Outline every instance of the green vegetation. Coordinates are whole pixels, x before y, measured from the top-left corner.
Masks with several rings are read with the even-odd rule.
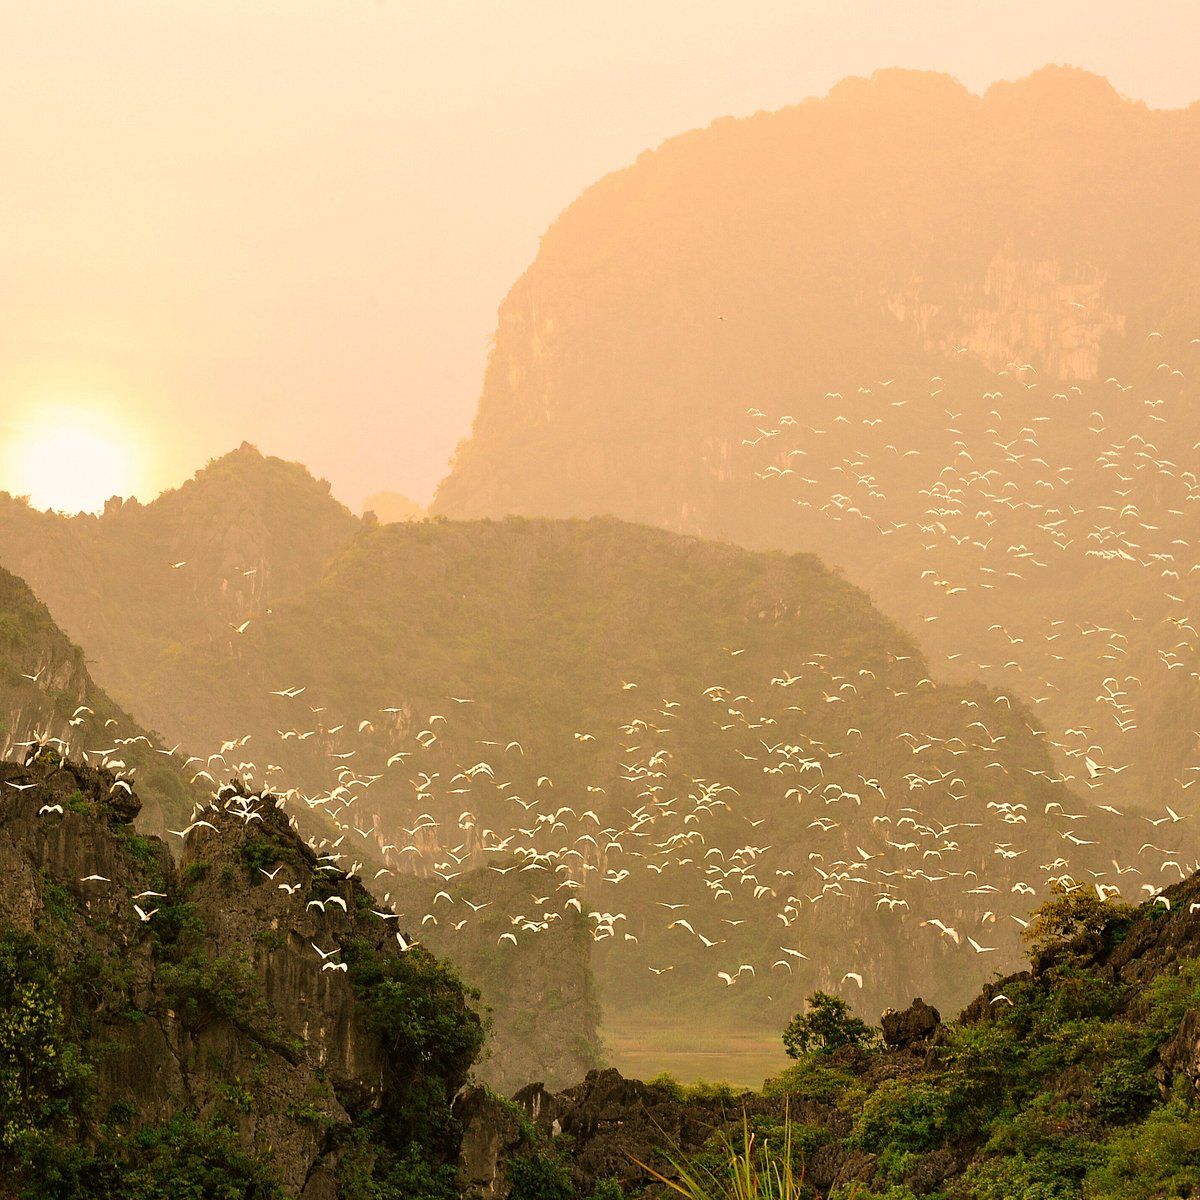
[[[512,1159],[508,1164],[508,1172],[511,1185],[510,1200],[574,1200],[575,1193],[564,1165],[555,1158],[547,1154],[528,1154]]]
[[[244,959],[231,959],[192,951],[180,962],[164,962],[160,967],[159,976],[166,1001],[184,1023],[195,1029],[214,1019],[243,1019],[248,1001],[256,992],[252,965]]]
[[[832,1189],[834,1200],[909,1200],[926,1195],[941,1200],[1160,1200],[1197,1195],[1200,1185],[1200,1098],[1194,1073],[1195,1017],[1200,1011],[1200,959],[1164,951],[1188,917],[1154,903],[1137,909],[1062,890],[1034,916],[1028,935],[1038,969],[1001,981],[960,1021],[943,1027],[919,1054],[887,1048],[834,997],[813,995],[807,1014],[793,1019],[785,1038],[796,1063],[747,1100],[756,1116],[743,1117],[744,1134],[732,1154],[729,1133],[721,1133],[684,1160],[674,1160],[669,1186],[692,1198],[775,1193],[791,1160],[794,1181],[803,1177],[803,1164],[818,1151],[856,1162],[862,1184]],[[768,1127],[782,1107],[792,1159],[768,1157],[765,1146],[785,1144],[778,1131],[760,1136],[759,1160],[751,1155],[757,1121]],[[1137,938],[1140,949],[1128,971],[1108,966],[1128,938]],[[672,1084],[673,1093],[683,1105],[702,1101]],[[788,1111],[805,1113],[805,1124],[791,1125]],[[1194,888],[1175,903],[1194,900]]]
[[[789,1057],[799,1058],[810,1052],[830,1052],[846,1046],[864,1047],[877,1037],[877,1032],[852,1014],[849,1004],[842,999],[822,992],[817,992],[808,997],[808,1012],[793,1016],[782,1036]]]
[[[463,988],[452,968],[419,947],[404,954],[381,955],[362,939],[355,939],[343,947],[346,960],[350,965],[350,980],[366,1009],[370,1026],[382,1035],[390,1051],[414,1066],[436,1062],[461,1064],[464,1069],[472,1063],[482,1046],[482,1029],[478,1017],[463,1004]]]
[[[87,814],[94,811],[94,805],[92,801],[87,800],[79,790],[75,790],[67,799],[63,805],[72,812],[83,814]]]
[[[370,1126],[362,1126],[356,1130],[339,1163],[338,1182],[344,1200],[458,1200],[454,1168],[430,1162],[428,1155],[417,1145],[411,1143],[397,1151],[374,1140]]]
[[[686,1200],[803,1200],[811,1193],[805,1188],[803,1163],[793,1142],[791,1120],[786,1116],[774,1142],[760,1135],[744,1116],[740,1137],[721,1132],[714,1140],[713,1150],[707,1155],[691,1159],[675,1158],[671,1160],[671,1174],[665,1174],[646,1164],[640,1164],[649,1175]]]
[[[464,1078],[483,1045],[482,1023],[466,1003],[467,995],[452,969],[419,947],[402,954],[382,954],[360,937],[343,946],[351,984],[366,1013],[368,1026],[380,1037],[388,1052],[390,1069],[409,1081],[402,1100],[388,1113],[368,1119],[368,1127],[381,1153],[374,1166],[373,1177],[382,1187],[394,1178],[409,1175],[418,1159],[434,1172],[428,1186],[433,1187],[442,1176],[434,1169],[439,1153],[452,1153],[456,1131],[451,1113],[453,1090],[447,1088],[447,1079]]]
[[[212,870],[193,871],[181,882],[159,843],[132,833],[101,799],[106,779],[78,773],[85,794],[78,816],[91,824],[85,843],[107,837],[112,889],[142,888],[147,862],[162,866],[164,898],[148,925],[93,911],[49,873],[39,882],[40,909],[29,933],[0,927],[0,1190],[21,1200],[181,1200],[279,1200],[294,1192],[295,1146],[313,1154],[313,1139],[342,1147],[343,1200],[453,1200],[457,1133],[450,1106],[481,1046],[482,1029],[455,974],[423,949],[388,953],[360,936],[346,943],[352,973],[330,980],[337,1007],[313,1012],[323,1022],[346,1019],[369,1077],[327,1067],[301,1041],[287,1008],[270,1006],[251,958],[260,940],[235,915],[240,903],[250,900],[260,863],[290,857],[303,868],[304,848],[280,818],[273,833],[232,831],[247,842],[213,847]],[[35,766],[42,788],[59,781],[58,763]],[[246,1142],[246,1119],[272,1131],[268,1140]],[[359,913],[364,928],[375,929],[375,918]]]
[[[251,884],[263,883],[263,876],[259,873],[267,870],[283,859],[283,854],[279,846],[274,842],[255,835],[246,837],[239,849],[239,855],[246,868],[248,880]]]
[[[37,1131],[58,1128],[68,1120],[74,1103],[83,1096],[90,1073],[77,1045],[69,1039],[65,1026],[68,1014],[62,1003],[53,955],[45,944],[32,937],[15,933],[0,937],[0,1154],[17,1150]]]
[[[115,1196],[136,1200],[269,1200],[281,1195],[264,1164],[244,1151],[235,1131],[216,1123],[199,1122],[181,1113],[164,1125],[145,1126],[129,1137],[118,1128],[133,1111],[131,1104],[114,1105],[101,1132],[81,1145],[77,1135],[94,1123],[88,1111],[94,1103],[94,1070],[83,1042],[80,1016],[104,989],[83,963],[67,974],[59,967],[54,943],[11,932],[0,937],[0,1170],[7,1171],[23,1200],[87,1200]],[[91,1001],[81,988],[89,986]]]
[[[676,1100],[681,1102],[720,1103],[731,1104],[737,1099],[738,1093],[729,1083],[718,1081],[698,1080],[690,1084],[683,1084],[669,1073],[663,1073],[647,1081],[653,1085],[666,1088]]]
[[[966,1166],[957,1185],[947,1195],[999,1200],[1189,1194],[1176,1188],[1200,1181],[1187,1167],[1197,1125],[1194,1089],[1161,1096],[1153,1068],[1164,1042],[1177,1031],[1183,1012],[1200,1004],[1200,961],[1190,959],[1143,990],[1109,981],[1068,961],[1035,979],[1010,979],[988,1020],[951,1026],[931,1068],[915,1077],[885,1078],[857,1104],[849,1144],[877,1155],[876,1181],[895,1187],[908,1186],[921,1177],[930,1155],[949,1152]],[[1136,1174],[1141,1192],[1115,1181]]]
[[[94,1147],[68,1146],[43,1136],[33,1137],[23,1146],[17,1177],[28,1180],[18,1194],[22,1200],[98,1200],[118,1196],[125,1200],[282,1200],[284,1193],[272,1177],[268,1164],[244,1151],[235,1129],[217,1122],[203,1122],[181,1115],[162,1125],[148,1127],[121,1138],[108,1131]]]
[[[54,921],[65,924],[72,918],[76,910],[75,901],[67,889],[48,877],[43,878],[40,891],[44,915]]]
[[[1022,936],[1033,953],[1067,954],[1086,937],[1092,939],[1104,937],[1115,943],[1123,935],[1137,910],[1135,906],[1100,900],[1092,890],[1055,884],[1050,899],[1038,909]]]

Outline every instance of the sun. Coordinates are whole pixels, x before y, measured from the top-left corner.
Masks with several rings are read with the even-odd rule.
[[[32,410],[6,434],[4,485],[15,494],[28,496],[33,507],[71,513],[100,512],[110,496],[131,496],[137,488],[140,473],[134,438],[123,434],[118,425],[82,408],[55,406]]]

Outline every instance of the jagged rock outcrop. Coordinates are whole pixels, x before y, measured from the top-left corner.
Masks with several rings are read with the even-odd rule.
[[[1161,1052],[1158,1078],[1164,1086],[1176,1079],[1185,1079],[1194,1094],[1200,1095],[1200,1009],[1193,1009],[1186,1014],[1176,1034]]]
[[[506,1167],[520,1149],[529,1147],[529,1138],[520,1118],[519,1107],[482,1087],[473,1087],[462,1093],[455,1101],[454,1114],[462,1129],[457,1181],[464,1200],[505,1200],[512,1188]]]
[[[940,1013],[918,996],[908,1008],[900,1012],[889,1009],[881,1017],[882,1037],[888,1046],[895,1049],[906,1049],[918,1046],[933,1035],[941,1023]]]
[[[335,1200],[374,1179],[383,1187],[398,1162],[428,1172],[450,1172],[459,1141],[449,1108],[480,1046],[481,1029],[455,977],[421,948],[404,952],[395,929],[357,879],[344,875],[334,854],[317,856],[297,834],[274,798],[224,790],[224,801],[205,810],[187,835],[178,869],[164,843],[132,832],[138,801],[112,774],[65,761],[43,749],[26,765],[0,764],[0,940],[41,964],[43,1002],[61,1014],[54,1054],[86,1068],[87,1092],[75,1092],[67,1079],[42,1080],[27,1063],[12,1016],[30,987],[0,953],[1,1022],[0,1068],[12,1107],[0,1146],[0,1168],[19,1179],[40,1167],[28,1157],[28,1140],[37,1139],[42,1157],[85,1155],[137,1172],[137,1150],[183,1122],[231,1142],[288,1196]]]
[[[454,878],[402,876],[392,882],[390,898],[398,911],[414,915],[450,911],[462,913],[459,921],[422,924],[421,938],[429,950],[452,961],[465,981],[480,992],[479,1009],[487,1015],[488,1039],[474,1076],[504,1096],[533,1078],[553,1088],[564,1087],[603,1061],[599,1034],[601,1006],[592,966],[592,922],[579,910],[568,908],[534,938],[517,939],[516,945],[502,939],[514,930],[513,916],[527,911],[532,895],[520,871],[494,871],[482,866]]]

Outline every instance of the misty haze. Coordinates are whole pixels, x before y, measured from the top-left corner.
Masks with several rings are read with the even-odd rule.
[[[1109,3],[820,4],[456,5],[1,1],[8,184],[0,357],[0,1200],[635,1200],[1155,1200],[1200,1196],[1200,195],[1200,13],[1180,3],[1149,14]]]

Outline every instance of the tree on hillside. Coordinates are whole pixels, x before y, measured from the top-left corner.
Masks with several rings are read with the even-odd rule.
[[[874,1031],[865,1022],[851,1014],[849,1005],[843,999],[821,992],[816,992],[807,999],[807,1012],[795,1014],[783,1033],[784,1045],[789,1056],[797,1059],[810,1052],[830,1052],[846,1045],[862,1046],[873,1039]]]

